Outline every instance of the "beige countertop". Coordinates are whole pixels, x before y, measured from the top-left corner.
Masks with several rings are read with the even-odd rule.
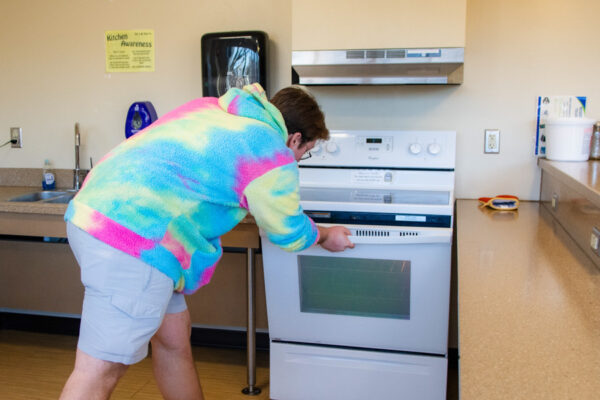
[[[457,242],[460,398],[464,400],[523,399],[597,399],[600,395],[600,272],[545,209],[535,202],[522,202],[518,212],[502,212],[479,208],[477,200],[458,200],[457,205]]]
[[[64,204],[58,204],[38,202],[8,202],[9,199],[17,196],[43,190],[39,188],[24,186],[0,186],[0,212],[24,213],[31,214],[65,215],[64,214],[68,205]],[[64,189],[57,189],[57,191],[61,191]]]
[[[29,193],[40,191],[40,188],[28,186],[0,186],[0,234],[6,235],[31,236],[66,237],[66,226],[63,220],[63,216],[67,207],[67,204],[58,204],[39,202],[8,202],[10,198]]]
[[[62,218],[68,205],[39,202],[9,202],[10,198],[29,193],[40,191],[40,188],[28,186],[0,186],[0,234],[11,235],[66,237],[66,227]],[[231,231],[222,237],[222,245],[228,247],[236,247],[259,248],[260,244],[257,226],[252,216],[248,216]]]
[[[600,203],[600,161],[567,162],[563,161],[553,161],[545,159],[539,159],[538,162],[540,168],[568,184],[577,184],[577,187],[587,199],[595,203]]]

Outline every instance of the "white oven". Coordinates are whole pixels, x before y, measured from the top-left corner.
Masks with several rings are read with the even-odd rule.
[[[358,399],[371,398],[444,399],[446,390],[447,348],[453,208],[455,133],[446,131],[384,131],[335,131],[328,142],[320,143],[312,152],[312,158],[300,163],[300,193],[303,210],[319,224],[344,225],[351,231],[355,248],[333,254],[317,246],[298,253],[284,252],[265,239],[262,243],[271,351],[270,397],[277,400],[312,399]]]

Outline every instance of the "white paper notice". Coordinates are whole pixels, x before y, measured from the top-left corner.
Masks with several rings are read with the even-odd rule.
[[[391,174],[389,171],[381,170],[359,170],[352,173],[351,182],[355,184],[366,183],[378,183],[382,184],[387,183],[391,183]]]
[[[351,201],[357,202],[380,203],[391,203],[392,197],[391,193],[374,192],[360,191],[353,191],[351,194]]]

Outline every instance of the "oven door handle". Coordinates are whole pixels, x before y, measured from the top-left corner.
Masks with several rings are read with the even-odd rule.
[[[367,244],[371,245],[388,244],[415,244],[438,243],[451,243],[452,236],[452,232],[440,232],[439,234],[429,235],[405,236],[385,236],[381,237],[373,236],[359,236],[351,235],[347,237],[353,244]]]

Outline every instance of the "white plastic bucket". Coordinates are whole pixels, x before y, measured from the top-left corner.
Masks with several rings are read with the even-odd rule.
[[[594,120],[585,118],[557,118],[555,119],[548,119],[545,123],[546,153],[546,158],[550,160],[565,161],[583,161],[588,160],[590,151],[590,144]]]

